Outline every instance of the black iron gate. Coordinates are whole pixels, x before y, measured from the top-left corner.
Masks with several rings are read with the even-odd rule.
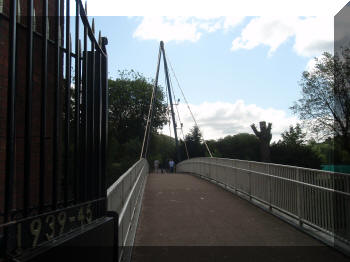
[[[107,39],[101,36],[95,37],[94,20],[90,26],[86,12],[80,0],[76,0],[76,15],[70,17],[70,0],[28,0],[24,1],[12,0],[0,2],[0,65],[3,69],[0,73],[0,104],[3,105],[0,115],[0,261],[12,258],[20,258],[49,246],[64,238],[77,232],[83,232],[85,228],[106,216],[105,156],[107,139],[108,100],[107,77],[107,55],[106,51]]]

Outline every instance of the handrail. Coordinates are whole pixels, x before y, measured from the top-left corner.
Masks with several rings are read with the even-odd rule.
[[[214,164],[217,166],[221,167],[232,168],[245,172],[249,172],[264,176],[270,177],[286,181],[302,185],[309,186],[316,189],[320,189],[344,195],[350,197],[350,193],[337,190],[329,188],[316,185],[307,183],[300,181],[286,178],[268,174],[262,172],[258,172],[253,170],[246,169],[235,167],[230,166],[221,164]],[[203,161],[199,161],[196,163],[200,163],[205,164],[207,163]]]
[[[133,245],[142,199],[145,183],[148,175],[149,167],[147,160],[142,158],[131,167],[114,183],[107,189],[107,201],[108,211],[112,211],[118,213],[119,218],[118,225],[118,236],[119,254],[118,261],[121,261],[122,258],[126,256],[130,256],[130,250],[125,248]]]
[[[280,167],[291,168],[297,168],[301,170],[310,171],[316,171],[322,173],[332,174],[335,173],[340,174],[346,176],[350,176],[350,174],[348,173],[335,172],[323,170],[309,168],[293,166],[291,165],[287,165],[272,163],[267,163],[263,162],[246,160],[236,159],[232,159],[215,157],[215,159],[222,160],[232,160],[242,162],[252,163],[269,165],[270,166]],[[193,158],[190,160],[198,159],[202,159],[202,157],[195,157],[197,158]],[[185,161],[187,161],[186,159]]]
[[[124,173],[107,189],[107,196],[114,190],[115,190],[116,187],[124,180],[126,176],[128,176],[131,171],[134,170],[139,163],[141,161],[138,161],[135,163]]]
[[[268,163],[233,159],[217,158],[207,158],[203,157],[186,160],[177,164],[178,172],[192,173],[217,184],[228,190],[246,198],[253,203],[265,206],[268,211],[295,225],[304,231],[318,238],[328,244],[340,249],[349,254],[350,252],[350,175],[341,173]],[[309,227],[315,229],[310,232]]]

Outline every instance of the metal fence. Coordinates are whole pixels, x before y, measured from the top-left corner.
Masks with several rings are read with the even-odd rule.
[[[0,192],[0,261],[2,256],[10,257],[37,246],[77,227],[90,222],[104,215],[106,210],[105,161],[107,138],[108,103],[106,38],[100,36],[95,38],[94,23],[90,26],[85,8],[80,0],[75,1],[76,13],[70,17],[70,0],[40,1],[1,1],[0,24],[8,34],[0,33],[0,42],[7,44],[8,49],[0,51],[1,66],[8,68],[7,79],[1,82],[8,98],[1,97],[1,102],[6,103],[6,115],[0,117],[1,134],[5,134],[1,148],[5,148],[6,157],[0,159],[0,165],[4,164],[6,172],[0,174],[0,186],[5,185]],[[67,226],[67,214],[71,207],[76,207],[76,211],[80,212],[74,225]],[[61,228],[60,232],[49,231],[52,226]],[[22,14],[20,10],[26,10],[26,14]],[[19,3],[26,5],[19,8]]]
[[[133,245],[139,215],[141,206],[142,198],[146,180],[149,170],[149,165],[146,159],[140,159],[113,184],[107,189],[108,211],[112,211],[118,213],[119,217],[118,229],[119,261],[131,255],[131,249]]]
[[[350,242],[350,175],[348,174],[329,172],[292,166],[232,159],[216,158],[195,158],[181,162],[177,166],[178,172],[186,172],[196,174],[206,179],[216,183],[242,196],[255,203],[260,203],[267,208],[270,212],[279,214],[295,225],[329,244],[349,252]]]

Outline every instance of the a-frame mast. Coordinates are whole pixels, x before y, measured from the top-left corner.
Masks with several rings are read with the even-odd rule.
[[[168,67],[166,59],[165,51],[164,47],[164,43],[162,40],[160,43],[160,47],[163,54],[164,67],[166,79],[167,86],[168,90],[169,98],[171,109],[172,120],[173,124],[175,139],[176,151],[177,163],[181,161],[179,151],[178,141],[177,134],[177,128],[174,111],[172,97],[170,85],[169,76]]]
[[[157,66],[156,77],[154,87],[154,93],[152,97],[150,112],[150,122],[148,123],[146,133],[145,131],[144,141],[144,143],[146,138],[146,143],[147,143],[145,148],[146,149],[142,148],[141,157],[143,157],[147,158],[148,149],[150,141],[150,136],[152,124],[153,123],[154,109],[153,109],[156,93],[156,88],[157,90],[159,72],[160,66],[161,54],[163,54],[164,68],[166,78],[166,82],[168,91],[169,99],[171,110],[172,119],[174,130],[175,139],[176,153],[176,161],[177,163],[181,161],[181,157],[180,157],[178,141],[177,132],[177,127],[176,123],[171,90],[170,84],[168,68],[163,41],[160,41],[160,50],[158,58],[158,62]]]

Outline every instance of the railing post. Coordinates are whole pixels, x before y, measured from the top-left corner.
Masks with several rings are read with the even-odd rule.
[[[237,194],[238,182],[237,165],[235,160],[233,160],[233,164],[235,172],[235,188],[234,186],[235,190],[236,194]]]
[[[300,228],[302,225],[301,213],[302,211],[302,198],[301,193],[302,195],[301,184],[299,184],[301,183],[297,183],[297,211],[298,221]],[[297,171],[296,178],[298,182],[300,182],[301,181],[300,176],[299,168],[297,168],[296,173]]]
[[[271,213],[272,209],[272,177],[270,176],[268,178],[268,196],[269,210]],[[267,174],[270,175],[270,168],[270,164],[267,164]]]
[[[248,166],[248,170],[249,184],[249,197],[250,201],[252,200],[251,191],[251,164],[249,161]]]

